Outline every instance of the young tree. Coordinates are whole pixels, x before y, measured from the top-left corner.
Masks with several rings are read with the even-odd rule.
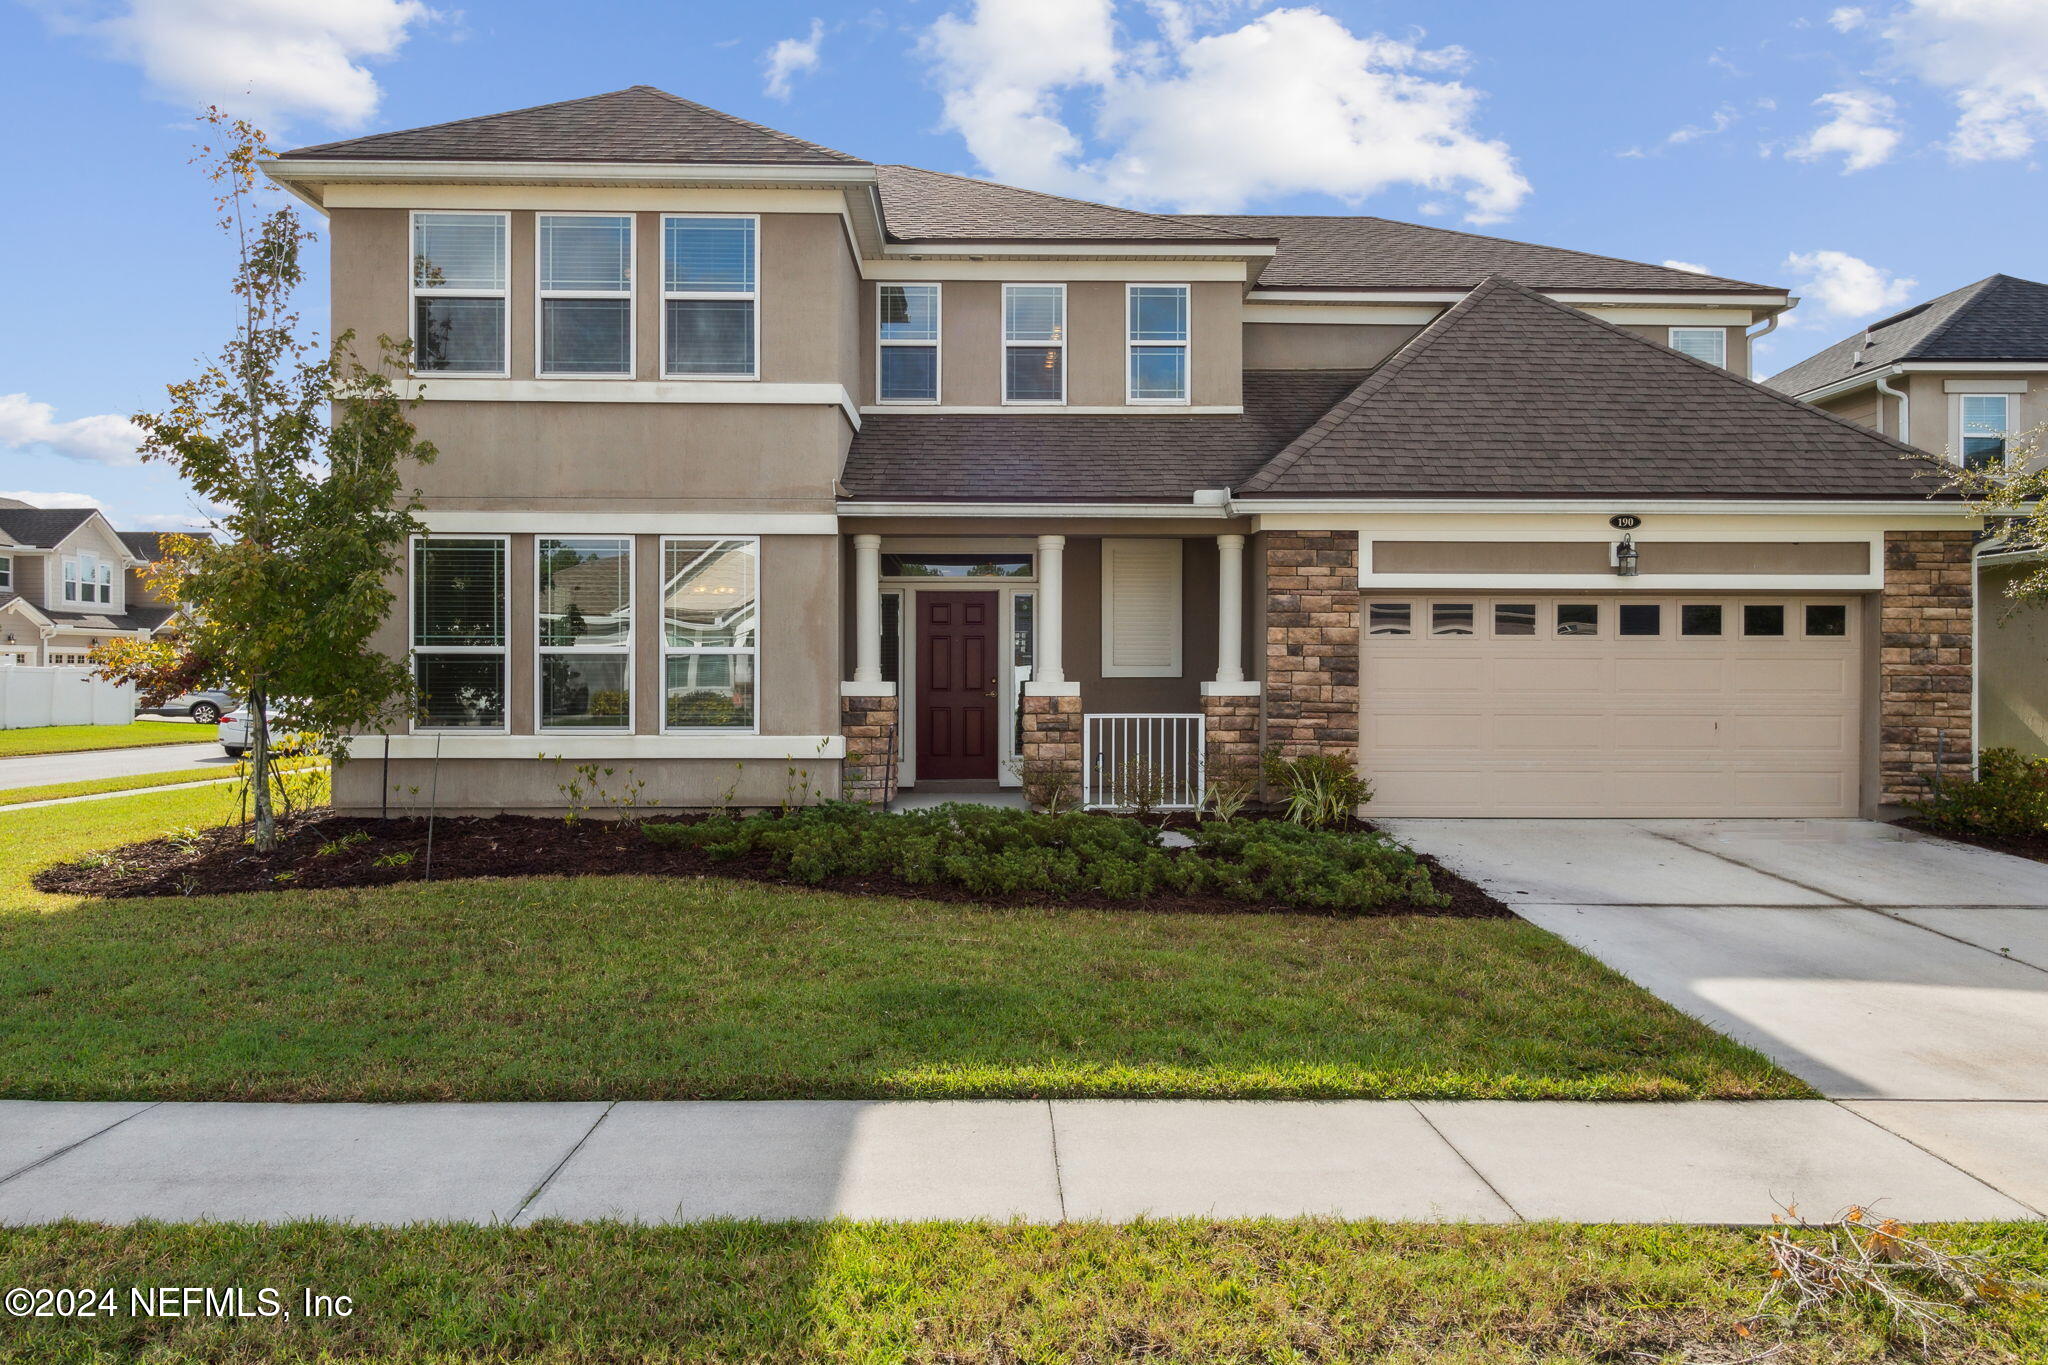
[[[1990,531],[2005,548],[2048,550],[2048,423],[2008,438],[2006,459],[1976,468],[1951,468],[1948,482],[1970,500],[1971,510],[1985,517]],[[2036,561],[2010,585],[2009,594],[2015,605],[2048,609],[2048,556]]]
[[[266,852],[276,844],[270,727],[272,704],[282,702],[292,727],[312,733],[337,764],[346,758],[344,735],[388,724],[411,693],[407,666],[371,648],[372,637],[389,612],[408,536],[422,529],[412,514],[420,505],[402,484],[406,462],[428,463],[435,449],[418,437],[390,375],[404,373],[408,347],[382,336],[376,369],[357,362],[347,333],[325,350],[300,336],[291,297],[303,278],[301,251],[315,236],[282,201],[264,211],[259,159],[271,153],[260,130],[210,108],[203,117],[220,145],[200,148],[196,158],[219,189],[220,226],[236,246],[237,330],[215,361],[194,378],[168,387],[169,408],[135,418],[145,433],[143,458],[172,465],[217,514],[218,537],[184,537],[172,550],[167,584],[180,615],[181,650],[214,672],[211,680],[246,697],[256,846]]]

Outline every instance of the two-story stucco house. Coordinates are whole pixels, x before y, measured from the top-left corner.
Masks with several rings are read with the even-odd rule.
[[[85,666],[90,649],[112,638],[148,639],[173,613],[148,587],[143,570],[158,557],[156,532],[118,532],[98,509],[40,509],[14,499],[0,499],[0,666]]]
[[[1782,289],[1372,217],[1156,216],[858,158],[639,86],[581,100],[296,150],[265,169],[329,221],[335,329],[413,338],[421,429],[442,453],[421,475],[426,525],[383,646],[414,661],[420,715],[406,733],[362,738],[336,781],[338,807],[375,807],[386,783],[426,790],[432,764],[444,809],[559,809],[565,761],[630,767],[652,804],[774,803],[793,784],[869,800],[896,786],[951,792],[1016,783],[1014,763],[1070,772],[1092,792],[1136,755],[1187,788],[1198,760],[1238,762],[1261,746],[1354,757],[1387,814],[1850,815],[1921,793],[1938,757],[1961,774],[1971,751],[1969,570],[1976,523],[1916,475],[1905,446],[1747,380],[1747,331],[1791,305]]]
[[[1848,419],[1971,464],[2022,458],[2022,445],[2048,431],[2048,285],[1999,273],[1881,319],[1768,379],[1771,386]],[[1980,549],[1978,582],[1979,730],[1983,747],[2009,747],[2048,755],[2048,610],[2012,606],[2007,591],[2014,580],[2035,570],[2045,550],[1994,539]]]

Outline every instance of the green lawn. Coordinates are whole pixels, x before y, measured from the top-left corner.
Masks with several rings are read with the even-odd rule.
[[[0,806],[23,804],[28,802],[106,793],[141,790],[156,787],[184,786],[221,780],[237,773],[237,767],[223,770],[189,769],[49,784],[32,787],[0,789]],[[323,766],[323,760],[287,760],[282,766],[288,771]]]
[[[23,886],[31,865],[220,817],[233,789],[220,786],[0,814],[0,906],[0,1003],[0,1098],[344,1100],[1052,1096],[1649,1098],[1805,1096],[1805,1087],[1758,1056],[1666,1006],[1548,933],[1516,920],[1145,914],[990,908],[805,892],[721,879],[602,878],[493,880],[381,889],[103,902],[40,896]]]
[[[1927,1357],[1867,1305],[1834,1306],[1793,1325],[1767,1320],[1738,1333],[1769,1280],[1755,1231],[1542,1225],[1506,1228],[1256,1221],[1057,1226],[713,1223],[661,1228],[546,1224],[527,1229],[426,1226],[395,1230],[304,1224],[11,1228],[0,1241],[0,1284],[118,1288],[146,1285],[272,1286],[296,1309],[306,1289],[353,1299],[350,1316],[282,1319],[132,1318],[0,1321],[0,1361],[43,1364],[134,1360],[442,1365],[484,1361],[979,1365],[1031,1362],[1141,1362],[1174,1365],[1379,1361],[1427,1365],[1570,1365],[1754,1361],[1801,1365],[1880,1361],[2028,1362],[2048,1358],[2048,1324],[2038,1299],[1972,1309]],[[2035,1224],[1920,1229],[1946,1244],[2048,1266],[2048,1230]]]
[[[139,720],[126,725],[82,725],[0,730],[0,758],[44,754],[215,741],[215,727],[178,722]]]

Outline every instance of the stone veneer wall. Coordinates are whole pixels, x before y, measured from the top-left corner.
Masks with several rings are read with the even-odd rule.
[[[1036,770],[1042,766],[1065,769],[1070,804],[1080,801],[1083,736],[1083,702],[1080,696],[1043,696],[1026,694],[1022,699],[1022,728],[1020,760],[1026,767],[1025,786],[1027,798],[1033,796],[1042,780]]]
[[[841,794],[844,800],[879,805],[895,800],[899,771],[895,756],[898,734],[899,702],[896,696],[848,696],[841,699],[841,723],[847,751],[842,766]]]
[[[1879,720],[1881,800],[1889,804],[1930,795],[1940,754],[1942,780],[1967,779],[1973,767],[1972,702],[1972,559],[1975,537],[1971,531],[1886,531],[1881,615]]]
[[[1266,612],[1265,723],[1267,744],[1286,756],[1325,751],[1356,756],[1359,744],[1361,615],[1357,533],[1341,531],[1262,532],[1265,556]]]
[[[1205,721],[1205,762],[1209,780],[1213,783],[1221,775],[1241,770],[1256,774],[1260,757],[1261,699],[1257,696],[1205,695],[1200,699]]]

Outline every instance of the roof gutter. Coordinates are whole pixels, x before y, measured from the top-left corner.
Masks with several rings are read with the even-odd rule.
[[[1234,497],[1228,506],[1237,515],[1342,515],[1581,514],[1608,517],[1620,511],[1636,514],[1743,516],[1867,516],[1966,519],[1978,516],[1960,501],[1845,499],[1838,500],[1648,499],[1619,495],[1600,499],[1566,498],[1282,498]]]
[[[1890,387],[1889,379],[1902,373],[1898,366],[1894,366],[1889,370],[1874,376],[1876,390],[1881,394],[1894,398],[1899,404],[1899,428],[1896,440],[1910,444],[1910,401],[1906,392]],[[1883,435],[1881,414],[1877,429]]]

